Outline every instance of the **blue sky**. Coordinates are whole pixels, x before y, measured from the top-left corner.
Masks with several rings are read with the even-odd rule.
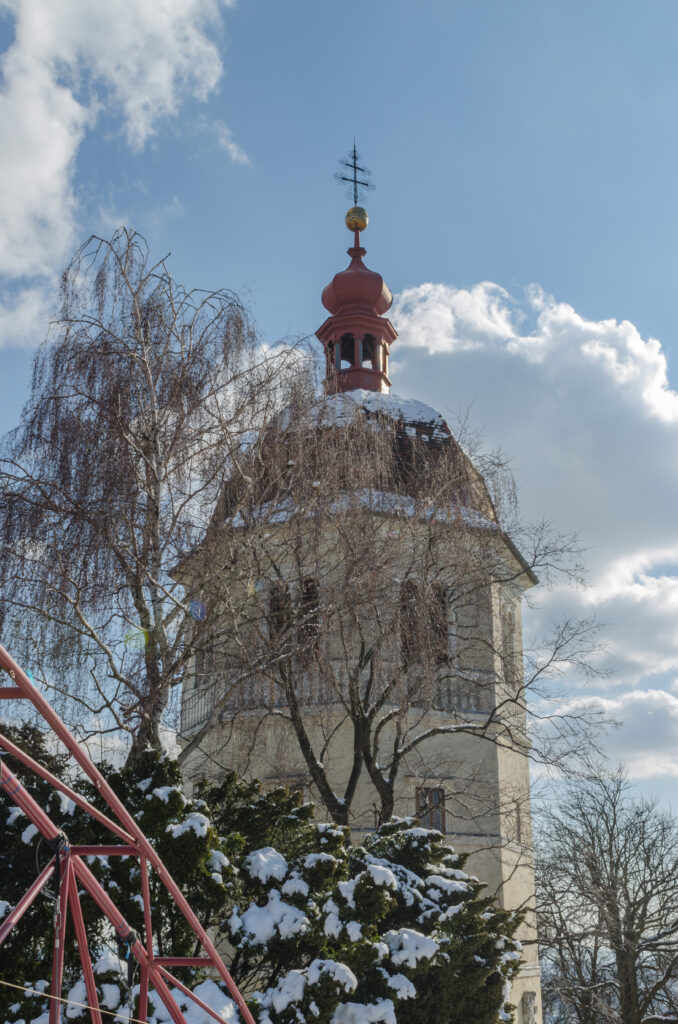
[[[345,198],[331,176],[355,136],[378,186],[369,199],[368,264],[383,273],[396,296],[392,318],[401,335],[393,350],[394,391],[427,401],[449,416],[470,407],[472,425],[511,455],[527,517],[549,516],[562,530],[579,529],[586,549],[592,588],[549,595],[527,626],[563,611],[596,613],[607,625],[609,681],[594,690],[624,725],[607,743],[612,757],[623,757],[644,788],[678,804],[678,435],[676,280],[678,268],[677,7],[672,1],[501,0],[345,0],[340,5],[312,0],[173,0],[135,5],[115,0],[0,0],[0,433],[14,425],[26,396],[32,351],[43,338],[59,269],[90,232],[108,234],[122,221],[144,232],[157,256],[171,250],[175,276],[193,286],[234,288],[246,294],[265,340],[311,334],[324,318],[319,292],[346,260]]]

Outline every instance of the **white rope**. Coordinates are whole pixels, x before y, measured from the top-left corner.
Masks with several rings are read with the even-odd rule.
[[[36,989],[1,980],[0,984],[18,990],[47,999],[50,999],[73,1006],[84,1008],[90,1010],[96,1009],[88,1004],[80,1003],[72,1000],[56,996],[46,992],[41,992]],[[125,1018],[120,1016],[120,1011],[112,1011],[101,1008],[97,1011],[102,1014],[124,1020]],[[128,1021],[132,1024],[147,1024],[147,1021],[143,1021],[129,1016]]]

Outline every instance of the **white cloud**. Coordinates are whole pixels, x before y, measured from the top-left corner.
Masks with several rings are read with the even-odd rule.
[[[567,368],[581,368],[586,365],[596,366],[623,392],[642,403],[648,412],[667,422],[678,423],[678,394],[669,387],[666,358],[658,340],[651,338],[645,342],[632,322],[611,320],[588,321],[566,303],[557,301],[535,284],[526,289],[524,302],[520,304],[503,288],[490,282],[482,282],[469,289],[458,289],[448,285],[427,283],[405,290],[396,297],[390,315],[398,327],[402,344],[424,348],[431,354],[479,350],[510,354],[530,363],[545,364],[544,372],[547,380]]]
[[[611,730],[607,736],[606,751],[613,763],[623,762],[632,780],[643,780],[660,777],[678,778],[678,696],[664,690],[655,689],[643,690],[634,689],[617,697],[594,697],[568,705],[568,710],[576,711],[584,705],[601,710],[608,719],[619,723],[619,728]]]
[[[249,165],[251,162],[249,157],[233,138],[232,132],[222,120],[218,119],[209,120],[203,117],[198,122],[200,128],[213,134],[216,138],[219,147],[227,152],[231,160],[235,163]]]
[[[600,663],[613,671],[607,687],[667,686],[678,669],[678,396],[668,380],[666,357],[659,340],[645,339],[630,321],[590,320],[533,285],[518,299],[496,285],[485,281],[467,290],[431,283],[408,289],[396,298],[390,316],[400,336],[394,347],[393,390],[424,397],[445,412],[471,406],[471,419],[490,445],[500,445],[512,460],[524,513],[530,521],[547,517],[562,530],[579,530],[591,581],[589,590],[560,589],[542,599],[542,609],[528,620],[528,629],[559,613],[597,615],[603,622],[608,649]]]
[[[204,100],[216,87],[223,72],[217,41],[221,26],[221,11],[231,0],[155,0],[150,4],[133,0],[0,0],[0,10],[15,19],[15,40],[0,60],[0,135],[4,145],[0,162],[0,275],[10,282],[29,279],[27,290],[14,302],[20,310],[36,300],[46,302],[54,277],[78,241],[77,204],[74,182],[76,157],[86,132],[106,113],[119,120],[128,145],[139,150],[163,121],[176,115],[186,96]],[[27,317],[6,317],[0,327],[0,344],[26,340],[33,331],[21,333]],[[247,159],[232,138],[226,147],[233,160]],[[9,303],[0,304],[1,319]],[[220,135],[229,130],[222,124]]]
[[[148,223],[155,232],[163,227],[170,221],[183,217],[185,214],[185,208],[178,196],[173,195],[170,200],[166,203],[153,208],[147,213],[146,218]]]
[[[431,353],[460,351],[477,348],[485,348],[497,341],[501,344],[515,335],[516,306],[506,290],[490,282],[482,282],[469,289],[456,289],[443,284],[427,283],[405,290],[396,296],[390,316],[398,326],[402,339],[408,345],[426,348]]]
[[[8,295],[0,304],[0,348],[7,346],[21,346],[35,348],[43,341],[47,333],[50,320],[55,313],[53,296],[49,289],[36,285],[21,288],[14,296]]]

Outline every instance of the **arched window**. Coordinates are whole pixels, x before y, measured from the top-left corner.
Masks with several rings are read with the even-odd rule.
[[[421,645],[421,635],[418,611],[419,595],[419,587],[413,580],[407,580],[401,585],[400,604],[400,632],[401,664],[403,669],[407,669],[419,660]]]
[[[360,344],[360,362],[362,366],[368,365],[373,369],[377,369],[377,347],[375,337],[370,334],[366,334],[363,338]]]
[[[428,636],[432,663],[438,666],[447,664],[449,660],[449,607],[448,594],[446,588],[436,583],[431,585],[428,597]]]
[[[401,588],[400,638],[401,642],[401,664],[405,670],[411,665],[424,662],[430,666],[440,666],[449,663],[449,602],[447,589],[442,584],[432,583],[423,590],[419,584],[411,580],[406,580]]]
[[[297,633],[300,657],[309,658],[317,649],[320,626],[319,603],[319,588],[317,580],[312,577],[305,577],[302,582],[298,612],[298,620]]]
[[[355,341],[353,333],[345,333],[340,340],[340,360],[338,369],[342,370],[352,368],[355,364]]]

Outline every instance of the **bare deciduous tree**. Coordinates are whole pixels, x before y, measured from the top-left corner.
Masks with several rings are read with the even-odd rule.
[[[285,358],[260,349],[246,310],[233,292],[186,290],[172,278],[166,259],[152,263],[144,238],[123,228],[109,241],[94,236],[79,250],[63,276],[61,310],[34,362],[31,396],[18,427],[4,442],[0,467],[1,620],[4,642],[26,659],[36,677],[59,692],[86,729],[122,730],[132,738],[132,757],[147,744],[158,745],[160,726],[174,687],[179,684],[198,644],[203,610],[169,574],[178,559],[202,537],[232,460],[248,430],[260,425],[278,394]]]
[[[552,1024],[646,1024],[654,1020],[678,1019],[678,822],[651,801],[634,799],[622,771],[571,783],[562,800],[541,815],[537,848],[538,912],[545,1006]]]
[[[590,741],[588,710],[552,717],[549,727],[527,742],[526,718],[550,717],[549,683],[566,664],[584,664],[595,647],[595,626],[589,622],[562,622],[539,650],[521,650],[520,594],[541,575],[560,574],[576,545],[541,526],[519,529],[509,473],[500,457],[469,459],[438,416],[426,407],[359,392],[318,398],[317,390],[300,387],[292,407],[242,451],[204,543],[182,563],[179,574],[210,608],[194,689],[184,692],[184,763],[197,763],[231,740],[228,764],[242,768],[249,758],[310,779],[329,813],[337,823],[349,822],[359,786],[368,778],[377,821],[389,820],[405,775],[447,779],[447,808],[456,819],[497,815],[496,782],[478,777],[484,769],[468,753],[473,744],[490,743],[562,766],[567,756]],[[526,783],[513,797],[518,832],[522,805],[528,798]],[[447,736],[444,752],[434,742]]]

